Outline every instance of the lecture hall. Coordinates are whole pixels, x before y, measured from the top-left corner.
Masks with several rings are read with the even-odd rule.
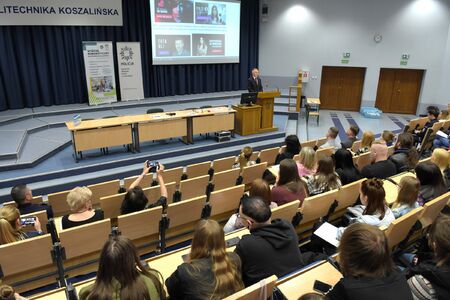
[[[450,4],[448,0],[76,0],[4,0],[0,2],[0,300],[164,300],[271,300],[444,300],[450,299]]]

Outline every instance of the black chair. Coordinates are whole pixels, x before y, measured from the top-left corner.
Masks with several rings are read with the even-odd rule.
[[[150,108],[152,109],[148,109],[146,113],[149,114],[155,113],[159,113],[164,112],[164,109],[160,108]]]

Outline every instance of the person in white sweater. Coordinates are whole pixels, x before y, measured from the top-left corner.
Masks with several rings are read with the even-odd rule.
[[[364,223],[379,227],[388,226],[396,219],[391,209],[386,204],[385,197],[386,193],[383,187],[383,180],[375,178],[365,180],[361,183],[360,198],[362,204],[350,207],[346,210],[351,213],[352,217],[350,217],[350,223]],[[339,227],[338,240],[340,238],[346,227]]]

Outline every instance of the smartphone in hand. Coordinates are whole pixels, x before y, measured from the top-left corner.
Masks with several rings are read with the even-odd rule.
[[[33,226],[35,224],[36,218],[36,217],[23,217],[25,218],[20,218],[21,225],[24,226],[31,226],[29,225]]]

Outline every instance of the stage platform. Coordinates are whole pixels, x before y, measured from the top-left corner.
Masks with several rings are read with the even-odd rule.
[[[77,104],[4,111],[0,113],[0,189],[0,202],[9,201],[9,193],[12,186],[19,183],[28,183],[33,189],[35,195],[46,194],[72,188],[78,185],[85,185],[139,174],[143,161],[148,159],[162,162],[169,168],[210,160],[230,155],[237,155],[243,146],[250,145],[257,150],[281,145],[286,134],[298,134],[301,141],[324,136],[329,126],[338,126],[341,138],[345,138],[345,120],[350,124],[355,121],[363,130],[372,130],[379,134],[380,128],[393,130],[398,132],[403,124],[415,116],[395,115],[386,115],[380,120],[366,120],[356,112],[342,112],[321,110],[321,116],[319,127],[312,118],[307,125],[303,114],[288,111],[287,91],[282,91],[282,97],[275,99],[274,122],[279,131],[242,137],[238,135],[229,142],[218,143],[210,136],[208,140],[203,136],[195,136],[194,145],[186,145],[175,139],[144,143],[140,153],[126,152],[124,147],[114,147],[109,149],[109,155],[102,155],[99,150],[82,152],[84,159],[77,163],[73,160],[70,135],[64,124],[72,119],[73,115],[80,114],[82,118],[99,118],[110,116],[141,114],[150,108],[160,107],[167,111],[180,110],[188,108],[197,108],[204,105],[230,105],[238,103],[241,95],[244,91],[151,98],[138,101],[118,102],[106,105],[92,106],[85,104]]]

